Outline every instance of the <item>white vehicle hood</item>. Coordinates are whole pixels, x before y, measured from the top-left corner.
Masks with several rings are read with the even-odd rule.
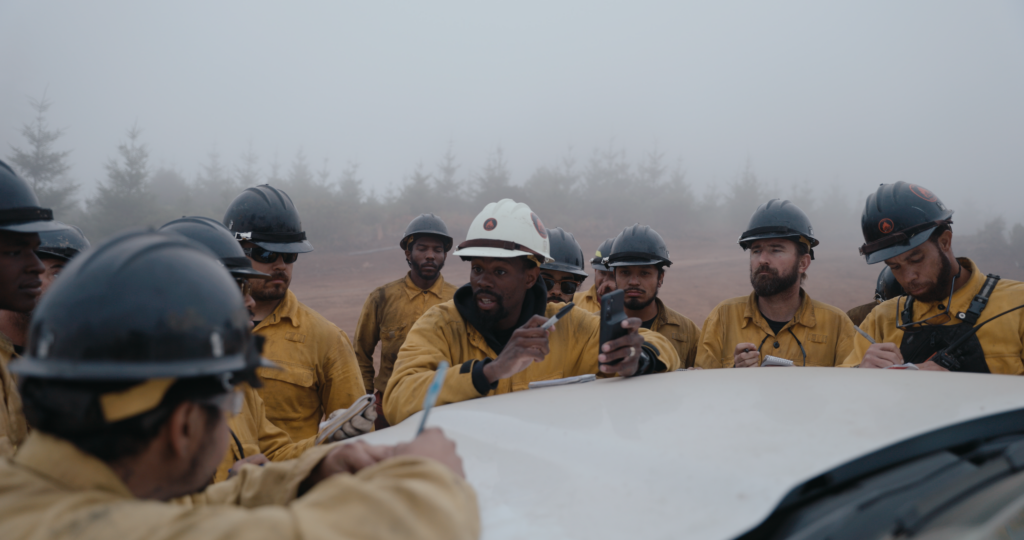
[[[722,539],[735,537],[761,522],[791,488],[845,462],[901,440],[959,422],[1024,407],[1024,378],[1012,376],[824,368],[758,368],[680,372],[525,391],[436,407],[427,421],[456,441],[468,479],[478,493],[485,539],[642,538]],[[358,438],[370,443],[389,444],[410,441],[423,413],[418,413],[399,425]]]

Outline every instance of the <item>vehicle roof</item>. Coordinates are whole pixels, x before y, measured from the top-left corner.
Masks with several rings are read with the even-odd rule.
[[[963,421],[1024,407],[1024,378],[1001,375],[823,368],[759,369],[691,371],[539,389],[436,407],[427,421],[456,441],[468,479],[479,495],[484,539],[605,538],[732,538],[759,524],[793,486],[862,455],[916,435]],[[410,441],[420,421],[420,412],[400,424],[359,438],[371,443],[388,444]]]

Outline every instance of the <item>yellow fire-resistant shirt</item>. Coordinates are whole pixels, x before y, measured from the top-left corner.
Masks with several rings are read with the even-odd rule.
[[[714,308],[703,325],[697,357],[696,365],[705,369],[734,367],[734,349],[738,343],[750,343],[760,345],[761,361],[768,355],[793,361],[796,366],[805,365],[800,343],[806,352],[806,366],[839,366],[853,349],[856,330],[848,317],[841,309],[813,300],[801,289],[801,305],[793,319],[787,323],[777,336],[772,330],[758,308],[756,294],[726,300]]]
[[[280,305],[254,329],[254,333],[267,337],[263,355],[284,369],[258,368],[265,387],[257,390],[265,404],[267,418],[287,433],[293,441],[300,441],[316,435],[322,417],[336,410],[346,408],[365,393],[352,346],[346,334],[313,310],[299,302],[290,289]]]
[[[15,355],[13,345],[5,335],[0,332],[0,458],[14,455],[16,449],[25,439],[27,435],[27,426],[22,407],[22,403],[15,379],[8,369],[9,362]]]
[[[240,459],[262,453],[271,461],[283,461],[297,458],[314,445],[315,436],[301,441],[294,441],[280,428],[275,425],[266,417],[265,404],[257,392],[246,383],[238,387],[244,396],[243,408],[240,413],[229,418],[227,422],[234,436],[231,440],[227,453],[216,471],[214,482],[220,482],[228,478],[229,469]],[[241,443],[243,455],[237,444]]]
[[[430,288],[423,290],[416,286],[407,274],[405,277],[377,288],[368,297],[364,304],[355,333],[355,351],[366,391],[371,393],[374,389],[384,392],[392,373],[395,361],[408,332],[416,321],[425,311],[433,306],[452,299],[456,289],[440,276]],[[373,354],[378,342],[382,342],[380,370],[376,377],[373,364]]]
[[[690,319],[664,305],[660,298],[656,298],[655,301],[658,308],[658,313],[652,325],[651,330],[664,336],[670,341],[680,358],[680,368],[689,368],[694,366],[700,339],[700,330]]]
[[[452,300],[430,309],[414,324],[398,356],[394,373],[387,386],[383,407],[387,419],[393,426],[420,410],[428,388],[441,361],[448,361],[452,367],[447,371],[443,387],[437,401],[439,405],[527,389],[530,382],[556,379],[587,374],[599,374],[598,366],[600,318],[575,308],[559,320],[549,338],[549,353],[544,361],[533,363],[523,371],[498,382],[496,389],[481,395],[472,382],[472,362],[498,357],[480,332],[462,318]],[[664,372],[679,369],[679,357],[669,340],[657,333],[641,329],[644,340],[659,349]],[[546,317],[554,316],[564,303],[546,304]]]
[[[1006,374],[1024,374],[1024,309],[1004,315],[981,328],[976,333],[991,373]],[[901,345],[904,332],[895,327],[900,320],[900,311],[905,308],[906,296],[885,301],[870,312],[859,327],[880,343],[886,342]],[[988,303],[975,325],[979,325],[994,316],[1024,303],[1024,283],[1001,278],[991,294]],[[949,312],[954,315],[947,325],[962,324],[955,314],[966,312],[975,296],[979,293],[987,277],[969,258],[957,258],[963,267],[971,271],[971,276],[967,283],[954,293]],[[914,301],[912,323],[943,313],[948,297],[936,302]],[[858,336],[854,343],[854,348],[843,363],[843,367],[852,367],[860,364],[870,345],[865,338]]]
[[[601,304],[596,295],[596,282],[586,291],[580,291],[574,294],[573,300],[575,307],[589,313],[596,313],[600,312]]]
[[[260,539],[392,539],[397,538],[478,539],[480,527],[476,495],[470,486],[442,465],[426,458],[408,457],[393,458],[351,474],[338,474],[322,481],[300,497],[296,497],[298,487],[334,445],[316,447],[297,460],[244,468],[236,478],[211,486],[184,503],[136,499],[116,473],[106,464],[63,440],[34,431],[14,458],[0,459],[0,535],[6,540],[50,539],[179,540]]]

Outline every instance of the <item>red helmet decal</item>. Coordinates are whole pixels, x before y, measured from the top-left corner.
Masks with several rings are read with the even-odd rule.
[[[531,218],[536,229],[541,238],[547,238],[546,230],[543,224],[540,219],[536,214],[531,212]]]
[[[493,218],[489,218],[484,222],[483,227],[486,231],[491,231],[495,229],[497,225],[497,219]]]
[[[910,184],[909,189],[916,195],[920,198],[928,202],[937,202],[938,198],[929,190],[921,186]]]
[[[893,231],[895,227],[893,221],[888,218],[884,218],[879,222],[878,227],[880,231],[884,234],[888,234]]]

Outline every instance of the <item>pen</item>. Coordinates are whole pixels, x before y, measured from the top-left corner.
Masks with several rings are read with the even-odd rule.
[[[438,366],[435,376],[428,390],[423,403],[423,409],[424,413],[416,433],[416,437],[420,435],[424,429],[429,414],[436,402],[444,382],[444,376],[449,366],[447,361],[442,361]]]
[[[541,329],[546,330],[550,328],[562,317],[571,310],[574,306],[574,302],[570,302],[561,309],[551,318],[540,327]]]
[[[873,338],[861,329],[859,327],[855,326],[855,330],[859,333],[872,344],[875,344],[876,342]]]

